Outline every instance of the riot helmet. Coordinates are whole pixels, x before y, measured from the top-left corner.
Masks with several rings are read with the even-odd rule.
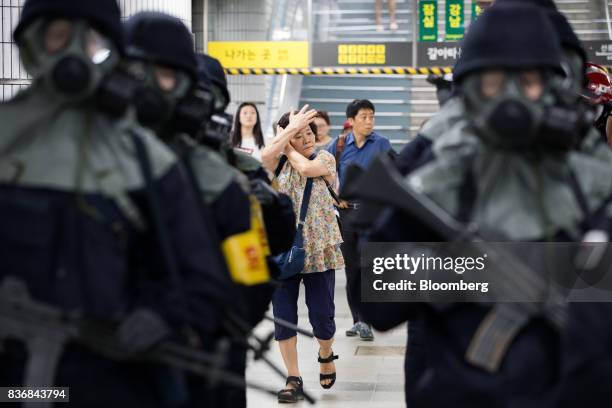
[[[114,69],[118,63],[123,49],[119,8],[114,0],[101,0],[93,3],[71,0],[27,0],[24,6],[21,19],[14,33],[14,37],[19,47],[24,65],[29,74],[33,76],[35,81],[42,82],[51,92],[68,101],[81,101],[95,94],[105,79]]]
[[[214,109],[215,113],[223,113],[226,109],[231,100],[226,77],[224,70],[221,64],[217,59],[205,54],[197,54],[198,68],[198,78],[199,86],[210,91],[214,95],[215,103]]]
[[[189,29],[177,18],[166,14],[154,12],[141,12],[130,18],[125,25],[126,49],[126,69],[139,83],[135,96],[135,104],[139,121],[145,126],[158,130],[168,127],[173,120],[179,103],[186,97],[194,87],[196,74],[196,62],[193,39]]]
[[[212,98],[211,113],[198,133],[197,138],[198,142],[216,150],[220,149],[229,142],[229,136],[232,125],[232,116],[224,112],[230,101],[230,96],[224,71],[219,61],[211,56],[204,54],[197,54],[197,60],[198,88],[203,91],[207,92]]]
[[[523,6],[527,5],[536,6],[544,11],[560,40],[562,54],[561,65],[564,75],[553,76],[552,92],[554,96],[547,108],[548,113],[544,116],[545,122],[540,131],[540,139],[551,148],[559,148],[563,150],[569,147],[576,147],[589,130],[596,112],[580,97],[585,85],[584,75],[587,60],[586,51],[564,15],[559,12],[553,1],[549,0],[497,0],[495,7]]]
[[[479,136],[487,142],[502,148],[526,148],[534,145],[545,115],[544,108],[546,101],[551,98],[552,76],[561,72],[561,58],[560,43],[549,20],[540,9],[529,7],[498,7],[494,6],[481,15],[473,24],[463,43],[462,54],[454,70],[454,79],[460,87],[471,121]]]

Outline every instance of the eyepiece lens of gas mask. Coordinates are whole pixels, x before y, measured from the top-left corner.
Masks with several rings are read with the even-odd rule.
[[[101,64],[108,60],[111,54],[111,48],[109,40],[95,30],[93,29],[88,29],[86,33],[85,43],[86,51],[88,56],[93,63],[97,65]]]
[[[155,78],[157,85],[163,92],[167,93],[171,93],[177,88],[178,84],[178,77],[177,73],[174,69],[166,67],[158,66],[154,70],[155,74]]]
[[[481,79],[481,92],[483,97],[488,99],[493,98],[499,95],[502,91],[503,87],[505,83],[506,77],[503,71],[496,70],[494,71],[488,71],[483,73]]]
[[[142,61],[134,60],[130,60],[125,64],[125,68],[128,74],[132,76],[136,80],[141,82],[146,80],[147,74],[147,69],[145,65]]]
[[[535,70],[531,70],[519,73],[519,79],[521,87],[521,91],[525,97],[534,102],[538,101],[544,93],[544,89],[541,72]]]
[[[54,54],[66,48],[70,42],[70,39],[73,33],[74,28],[73,23],[68,20],[61,19],[57,19],[49,22],[46,26],[43,32],[43,39],[45,51],[50,54]]]

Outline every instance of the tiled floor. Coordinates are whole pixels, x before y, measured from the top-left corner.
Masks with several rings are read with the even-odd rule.
[[[300,370],[305,383],[305,388],[316,400],[316,407],[327,408],[397,408],[405,406],[403,388],[403,352],[406,342],[406,327],[402,326],[386,333],[375,333],[376,337],[374,342],[364,342],[356,338],[349,338],[344,335],[344,331],[352,326],[352,321],[346,300],[344,271],[338,271],[336,277],[336,317],[337,333],[334,352],[341,357],[336,362],[338,380],[331,390],[323,390],[318,383],[319,367],[317,360],[318,345],[315,340],[302,336],[298,336],[298,350]],[[263,362],[251,362],[247,370],[247,380],[264,385],[275,390],[281,389],[284,385],[284,379],[274,372]],[[279,404],[273,396],[254,390],[248,390],[248,408],[288,407],[288,404]],[[299,307],[299,326],[310,329],[306,307],[301,293]],[[270,359],[284,370],[281,357],[275,343],[269,355]],[[272,323],[263,322],[255,331],[261,337],[270,333],[273,328]],[[309,406],[308,402],[301,402],[293,406],[304,407]],[[359,345],[365,347],[356,356]]]

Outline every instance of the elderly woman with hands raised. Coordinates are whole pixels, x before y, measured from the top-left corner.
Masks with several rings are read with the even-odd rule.
[[[265,167],[274,173],[278,183],[278,189],[291,197],[299,220],[303,209],[305,213],[303,227],[304,247],[306,254],[303,272],[282,281],[282,286],[276,289],[273,299],[273,316],[298,324],[297,304],[300,282],[304,284],[309,320],[320,346],[318,360],[320,364],[320,385],[326,389],[331,388],[336,380],[336,372],[334,362],[338,357],[333,352],[332,347],[335,330],[335,307],[334,303],[335,271],[344,267],[340,246],[342,239],[334,211],[333,200],[326,183],[333,184],[336,177],[335,156],[324,150],[315,153],[315,141],[316,127],[313,122],[318,112],[305,106],[299,111],[287,112],[278,121],[277,136],[262,150],[262,160]],[[277,325],[274,331],[288,374],[285,388],[278,393],[279,402],[296,402],[302,398],[303,384],[298,365],[296,332]],[[307,202],[306,208],[301,202]]]

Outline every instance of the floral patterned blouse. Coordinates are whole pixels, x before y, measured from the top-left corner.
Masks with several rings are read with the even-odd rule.
[[[303,273],[323,272],[332,269],[340,269],[344,267],[344,261],[340,248],[342,241],[341,233],[336,219],[332,197],[327,188],[325,182],[318,176],[313,181],[313,186],[307,214],[303,231],[306,257]],[[306,185],[307,178],[300,175],[297,170],[292,168],[291,164],[288,160],[278,176],[279,190],[291,198],[298,220],[304,190]],[[325,150],[320,150],[314,160],[319,160],[328,168],[332,177],[336,178],[336,166],[334,156]]]

